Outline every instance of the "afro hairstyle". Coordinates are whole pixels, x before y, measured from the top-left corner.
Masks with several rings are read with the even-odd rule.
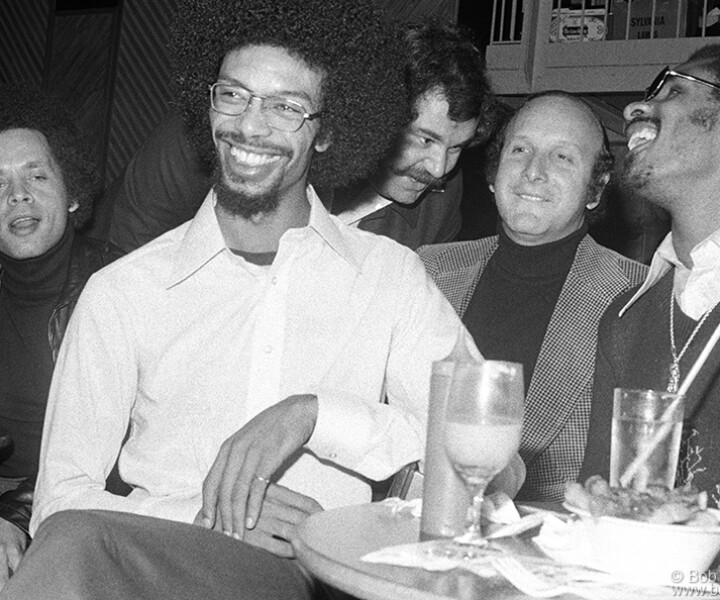
[[[90,219],[93,203],[101,191],[100,177],[87,140],[82,134],[67,107],[57,96],[45,93],[27,81],[17,83],[0,83],[0,132],[12,129],[28,129],[38,131],[45,136],[53,156],[60,168],[69,204],[77,201],[78,207],[70,216],[70,221],[76,229],[81,228]]]
[[[319,139],[332,139],[330,149],[313,157],[308,179],[316,187],[331,189],[367,177],[376,170],[402,128],[410,121],[410,98],[405,84],[402,34],[399,24],[390,22],[371,0],[181,0],[173,26],[170,44],[176,89],[176,104],[185,121],[192,141],[205,161],[212,165],[215,154],[209,121],[208,86],[216,81],[221,62],[229,51],[249,45],[266,45],[283,48],[312,68],[323,73],[323,109]]]

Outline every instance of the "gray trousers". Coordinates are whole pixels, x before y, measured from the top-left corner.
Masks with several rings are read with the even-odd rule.
[[[233,600],[253,599],[310,600],[314,595],[313,583],[305,576],[295,560],[284,559],[219,533],[196,526],[159,519],[118,512],[87,510],[73,510],[53,514],[40,527],[17,571],[0,593],[0,600]]]

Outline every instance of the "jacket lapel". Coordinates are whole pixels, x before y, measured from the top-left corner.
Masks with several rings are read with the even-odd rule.
[[[587,235],[581,242],[551,318],[538,358],[526,399],[523,438],[523,457],[527,464],[548,447],[563,427],[569,416],[583,398],[589,403],[593,376],[598,323],[606,306],[628,285],[628,279],[620,271],[616,260]]]

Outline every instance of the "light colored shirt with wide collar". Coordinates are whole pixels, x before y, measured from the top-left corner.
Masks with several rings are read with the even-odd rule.
[[[48,402],[32,530],[51,513],[72,507],[119,510],[190,522],[200,508],[202,483],[222,442],[260,411],[292,394],[313,393],[318,397],[318,420],[306,448],[281,476],[280,483],[316,499],[326,508],[370,500],[368,479],[382,479],[423,455],[431,363],[449,354],[459,335],[468,335],[451,306],[427,276],[414,252],[384,237],[345,226],[327,212],[311,188],[309,225],[285,231],[271,266],[252,265],[227,249],[215,215],[213,195],[209,195],[193,220],[141,247],[93,276],[83,292],[65,336]],[[120,473],[135,489],[126,499],[104,493],[104,481],[127,430],[128,418],[131,432],[120,456]]]
[[[357,227],[362,219],[392,204],[391,200],[376,193],[375,195],[361,203],[359,206],[342,212],[337,216],[341,221],[347,225]]]
[[[672,242],[672,231],[665,237],[654,254],[646,280],[637,292],[621,310],[619,314],[621,316],[651,287],[665,275],[671,268],[675,269],[673,286],[675,298],[683,312],[697,321],[720,301],[720,229],[693,247],[691,254],[693,265],[689,270],[678,258]]]

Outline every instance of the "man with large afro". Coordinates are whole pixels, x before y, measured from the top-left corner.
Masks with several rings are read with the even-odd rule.
[[[295,30],[305,30],[304,18],[287,30],[265,24],[264,14],[278,14],[279,7],[268,1],[262,8],[260,28],[247,12],[231,14],[222,26],[233,35],[246,30],[262,36],[267,28],[281,43],[303,44],[318,65],[332,64],[335,84],[328,91],[328,104],[338,107],[321,124],[334,132],[335,146],[315,160],[309,177],[324,202],[347,224],[387,236],[415,250],[419,245],[452,241],[461,227],[462,172],[456,166],[461,148],[484,142],[494,124],[496,105],[486,73],[483,55],[464,32],[457,27],[433,21],[398,25],[393,40],[379,39],[375,31],[351,32],[343,28],[320,36],[298,36]],[[202,20],[198,28],[193,12],[184,12],[177,24],[173,47],[178,85],[174,105],[137,151],[107,195],[102,215],[102,234],[129,252],[193,216],[212,183],[214,151],[208,132],[203,82],[210,80],[217,65],[214,57],[225,36],[207,35]],[[335,63],[335,46],[356,40],[358,35],[364,35],[366,58],[375,60],[368,68]],[[350,27],[364,19],[363,7],[330,3],[325,11],[340,10]],[[382,161],[368,171],[367,158],[376,156],[377,148],[387,148]],[[367,93],[346,92],[357,87]],[[321,31],[320,20],[312,26]]]
[[[400,124],[408,120],[398,37],[371,0],[185,0],[172,38],[179,76],[178,100],[207,157],[214,145],[213,187],[193,219],[134,251],[94,277],[79,300],[57,364],[49,401],[31,530],[35,537],[23,561],[3,592],[5,598],[61,599],[310,599],[317,585],[294,558],[295,527],[313,512],[370,501],[371,486],[423,457],[432,364],[448,355],[458,342],[473,344],[454,311],[428,277],[416,254],[393,240],[348,226],[330,214],[314,190],[315,185],[332,187],[369,174],[387,151]],[[126,498],[104,491],[104,480],[118,456],[120,477],[133,488]]]

